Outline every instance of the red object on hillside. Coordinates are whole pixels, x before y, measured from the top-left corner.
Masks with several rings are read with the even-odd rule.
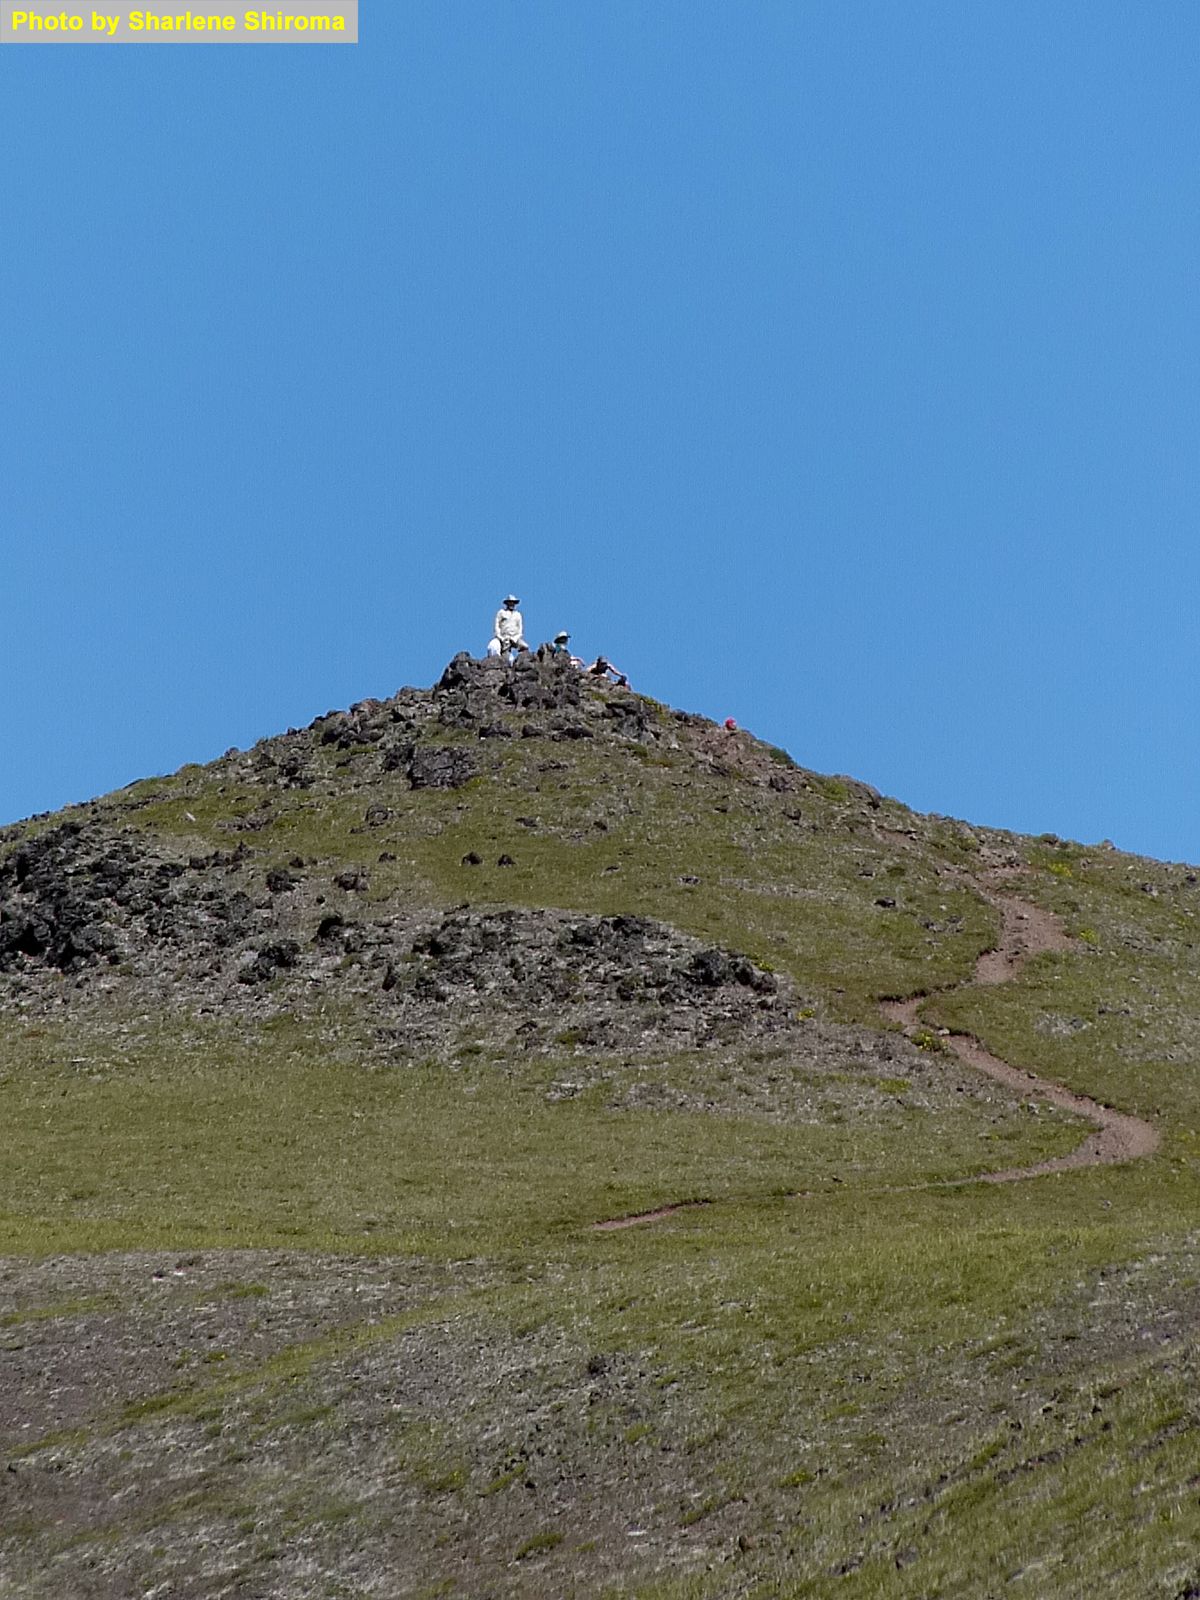
[[[724,725],[725,729],[731,732],[737,731],[738,726],[735,720],[731,717],[726,719],[725,720]]]

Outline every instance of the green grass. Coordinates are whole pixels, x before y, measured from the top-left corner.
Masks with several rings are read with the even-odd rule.
[[[0,1135],[0,1248],[10,1253],[102,1248],[292,1245],[458,1257],[528,1252],[602,1220],[693,1197],[732,1206],[798,1190],[823,1191],[848,1180],[863,1188],[939,1182],[1010,1160],[1033,1161],[1072,1147],[1081,1131],[1072,1120],[957,1098],[931,1110],[912,1109],[869,1077],[816,1086],[828,1104],[846,1107],[827,1123],[792,1125],[749,1115],[619,1108],[624,1084],[693,1083],[737,1107],[741,1095],[729,1071],[701,1058],[666,1069],[616,1065],[587,1093],[561,1101],[547,1098],[552,1083],[580,1073],[580,1062],[535,1059],[525,1064],[469,1056],[456,1067],[372,1058],[367,1040],[323,1054],[312,1042],[313,1024],[279,1018],[263,1028],[167,1019],[106,1057],[93,1043],[88,1074],[71,1064],[78,1048],[69,1031],[0,1029],[9,1116]],[[857,1096],[875,1094],[884,1109],[874,1116],[853,1114]],[[752,1080],[764,1070],[753,1061],[740,1070]]]
[[[553,1550],[563,1542],[564,1536],[560,1531],[546,1530],[531,1536],[520,1544],[514,1554],[514,1559],[520,1561]]]
[[[898,864],[896,844],[839,820],[849,792],[841,782],[818,780],[798,797],[811,824],[800,830],[787,816],[792,798],[736,782],[717,775],[697,774],[682,754],[648,769],[642,748],[572,751],[569,770],[543,773],[544,746],[515,740],[515,747],[490,756],[496,771],[454,792],[411,791],[396,778],[373,779],[368,795],[394,809],[394,819],[384,828],[358,832],[367,799],[339,790],[276,797],[276,821],[250,838],[271,861],[295,854],[371,866],[373,901],[395,892],[433,904],[495,901],[655,916],[706,939],[724,942],[797,977],[838,1016],[873,1021],[876,996],[910,993],[963,980],[995,934],[995,915],[976,895],[937,876],[935,857],[911,852]],[[261,797],[246,781],[219,781],[207,772],[130,816],[134,824],[227,850],[237,839],[218,824],[257,808]],[[889,866],[903,865],[904,881],[894,911],[876,907]],[[543,823],[531,832],[515,820],[533,810]],[[462,858],[473,850],[483,857],[483,867],[463,867]],[[386,848],[398,856],[396,863],[381,866],[375,858]],[[494,866],[502,853],[515,857],[514,869]],[[699,874],[699,888],[679,882]]]
[[[905,1073],[830,1073],[766,1053],[595,1058],[564,1028],[556,1057],[519,1059],[484,1037],[450,1066],[388,1059],[361,1018],[335,1007],[240,1027],[178,1014],[0,1026],[0,1250],[9,1255],[230,1247],[325,1252],[480,1273],[485,1288],[437,1293],[403,1316],[371,1316],[264,1356],[234,1339],[179,1379],[18,1442],[22,1460],[128,1475],[194,1450],[208,1479],[148,1509],[131,1494],[73,1531],[16,1521],[0,1549],[33,1600],[47,1600],[61,1580],[47,1555],[172,1545],[200,1525],[244,1540],[245,1583],[302,1537],[332,1573],[356,1551],[402,1537],[421,1557],[403,1592],[641,1596],[643,1600],[1100,1595],[1175,1600],[1200,1581],[1196,1314],[1200,1309],[1200,893],[1183,870],[1051,840],[1020,840],[860,803],[850,786],[766,759],[792,790],[696,771],[686,751],[571,749],[569,770],[541,770],[564,747],[519,740],[479,754],[492,768],[462,791],[412,794],[396,779],[336,791],[373,757],[321,750],[315,788],[276,796],[274,823],[250,836],[220,826],[264,798],[243,762],[191,770],[129,790],[131,825],[196,847],[230,849],[244,836],[268,865],[295,855],[371,866],[371,905],[513,904],[648,914],[747,952],[796,982],[801,1012],[878,1025],[877,997],[926,992],[923,1070],[948,1076],[923,1109]],[[955,1094],[937,1026],[970,1030],[1001,1056],[1157,1121],[1165,1144],[1153,1160],[996,1188],[948,1181],[1062,1152],[1082,1135],[1076,1122],[1005,1099]],[[989,848],[1032,869],[1012,887],[1057,911],[1081,943],[993,989],[959,988],[998,931],[995,913],[964,879]],[[90,1290],[0,1312],[0,1338],[18,1347],[78,1318],[124,1314],[110,1292]],[[225,1281],[215,1296],[266,1317],[275,1303],[267,1266]],[[820,1114],[773,1120],[754,1097],[774,1072]],[[598,1234],[591,1223],[686,1199],[711,1201],[651,1226]],[[625,1109],[632,1085],[702,1098],[708,1109]],[[388,826],[358,833],[368,799],[394,808]],[[144,1555],[147,1590],[169,1558]],[[561,1078],[580,1080],[578,1094],[549,1098]]]

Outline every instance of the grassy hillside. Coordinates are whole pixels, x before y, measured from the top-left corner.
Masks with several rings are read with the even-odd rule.
[[[1188,869],[920,816],[850,780],[814,775],[757,740],[534,664],[518,673],[459,664],[433,693],[412,691],[0,835],[0,1231],[4,1389],[0,1596],[723,1596],[1184,1595],[1200,1593],[1200,1417],[1197,1400],[1200,885]],[[972,1033],[1004,1060],[1150,1120],[1163,1137],[1152,1158],[999,1185],[971,1180],[1074,1150],[1089,1127],[1031,1095],[1018,1098],[957,1060],[942,1029]],[[974,982],[976,961],[1000,939],[996,888],[1056,916],[1070,943],[991,987]],[[914,1039],[886,1027],[880,1000],[925,995]],[[595,1228],[666,1207],[658,1221]]]

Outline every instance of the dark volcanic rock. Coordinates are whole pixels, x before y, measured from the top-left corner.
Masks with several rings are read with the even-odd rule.
[[[789,1026],[787,1007],[775,1002],[776,979],[743,956],[717,949],[702,949],[696,941],[650,919],[633,916],[583,917],[560,912],[526,910],[452,913],[416,937],[398,961],[387,960],[383,985],[405,1022],[396,1032],[409,1049],[450,1047],[477,1015],[497,1039],[512,1035],[526,1051],[573,1039],[597,1049],[621,1049],[667,1039],[676,1047],[715,1043],[733,1034],[742,1038],[777,1032]]]
[[[621,737],[638,740],[644,739],[649,731],[650,724],[643,702],[632,693],[625,692],[612,695],[605,708],[607,719],[611,729]]]
[[[693,958],[688,970],[691,976],[704,987],[718,987],[723,984],[733,981],[734,964],[732,958],[725,952],[718,949],[710,949],[701,952]]]
[[[383,760],[383,772],[404,772],[413,790],[459,788],[478,774],[478,768],[475,760],[469,751],[459,746],[401,741],[387,750]],[[367,812],[368,825],[378,825],[371,822],[371,812]],[[375,813],[387,808],[373,807]],[[390,812],[384,821],[391,819]]]
[[[458,655],[432,690],[403,689],[387,701],[368,699],[221,759],[207,776],[179,775],[157,794],[178,802],[192,834],[128,823],[128,813],[153,803],[141,794],[119,797],[27,838],[27,824],[0,840],[0,1009],[106,1003],[110,994],[149,1005],[176,1004],[264,1016],[274,1006],[299,1008],[333,991],[404,1016],[438,1049],[464,1026],[495,1025],[530,1042],[566,1015],[597,1040],[652,1036],[664,1030],[688,1044],[708,1039],[732,1017],[773,1016],[773,979],[746,960],[637,917],[589,918],[545,911],[513,912],[511,922],[477,921],[465,952],[452,928],[445,953],[412,945],[432,914],[421,872],[381,872],[369,906],[364,866],[346,858],[338,833],[346,816],[359,819],[349,832],[438,833],[469,805],[427,806],[398,794],[402,787],[451,791],[490,773],[509,791],[523,768],[538,790],[541,774],[571,771],[579,748],[597,753],[619,741],[661,745],[683,769],[689,753],[705,772],[735,748],[707,719],[671,715],[652,702],[581,672],[542,649],[512,663]],[[511,838],[460,856],[493,895],[515,877]],[[280,844],[301,821],[303,837],[328,815],[331,836],[282,866]],[[765,787],[779,764],[744,740],[736,746],[750,782]],[[519,816],[517,826],[553,839],[560,830],[551,784],[542,814]],[[538,760],[503,743],[521,737],[556,742],[562,759]],[[213,827],[233,830],[244,841],[222,851],[198,839]],[[365,912],[353,922],[331,910],[352,893]],[[203,812],[195,799],[215,777],[219,805]],[[610,821],[598,815],[571,842],[604,834]],[[493,1020],[481,996],[503,998]],[[395,848],[378,852],[379,863],[397,863]],[[596,873],[620,874],[616,858]]]
[[[438,789],[459,788],[478,774],[476,764],[468,752],[456,746],[417,746],[412,755],[408,767],[408,777],[413,789],[433,788]]]
[[[226,863],[244,859],[239,852],[194,860],[190,865],[158,858],[133,831],[117,834],[69,822],[30,840],[0,862],[0,971],[24,970],[29,964],[71,972],[102,962],[115,963],[133,950],[157,944],[227,946],[252,933],[258,922],[253,902],[240,890],[228,895],[221,887],[198,888],[208,875]]]
[[[477,661],[464,653],[454,658],[433,691],[440,722],[446,726],[487,728],[492,733],[497,726],[496,710],[547,711],[574,709],[581,704],[581,675],[566,659],[540,652],[523,656],[510,665],[492,657]]]
[[[387,773],[398,771],[407,772],[413,756],[415,746],[411,740],[402,740],[387,749],[384,755],[382,765],[382,772]]]
[[[264,946],[250,966],[238,973],[239,981],[246,985],[270,981],[282,969],[288,969],[297,965],[300,953],[300,946],[295,940],[286,940]]]
[[[311,788],[315,779],[310,766],[302,753],[292,751],[285,754],[279,759],[276,769],[286,788]]]

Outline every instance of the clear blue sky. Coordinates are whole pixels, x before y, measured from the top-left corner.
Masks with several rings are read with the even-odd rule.
[[[6,719],[0,821],[56,807],[437,674],[458,648],[484,649],[496,601],[514,586],[535,636],[569,626],[583,651],[606,650],[646,693],[749,726],[816,769],[854,773],[920,808],[1193,860],[1200,858],[1197,583],[1200,440],[1200,20],[1193,0],[592,0],[363,0],[363,43],[356,48],[157,47],[0,49],[0,630]]]

